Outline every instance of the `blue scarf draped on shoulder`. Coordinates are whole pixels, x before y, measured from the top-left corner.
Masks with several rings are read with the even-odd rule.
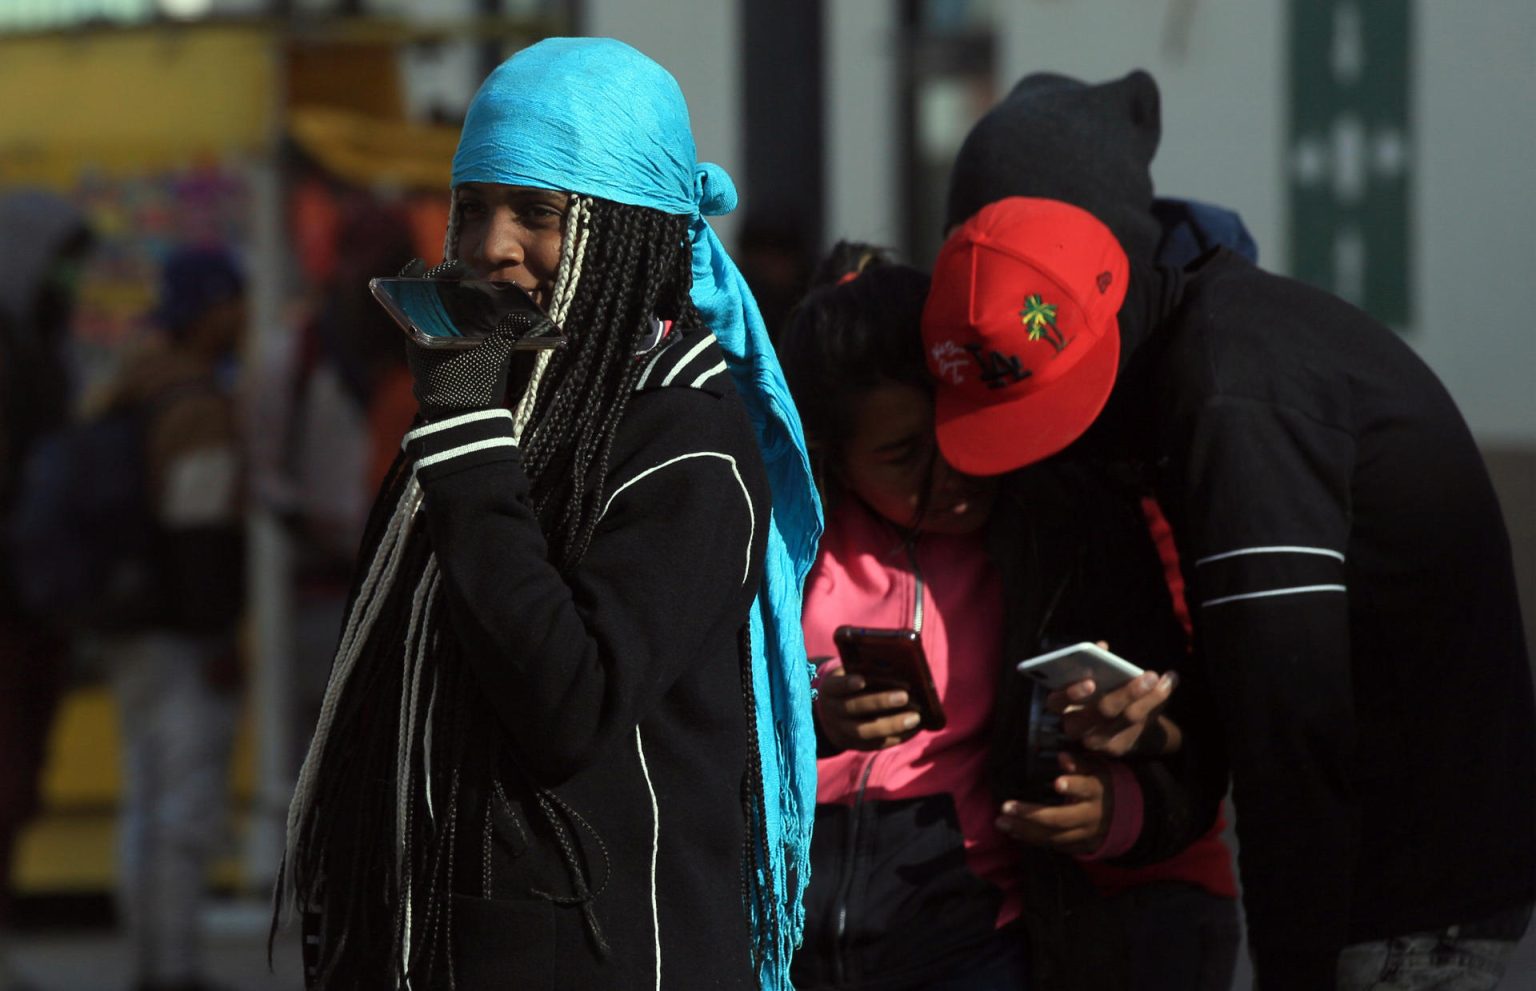
[[[802,583],[813,561],[822,521],[799,420],[759,310],[739,270],[704,217],[730,212],[738,197],[729,175],[716,164],[698,163],[686,105],[678,84],[663,67],[617,40],[557,38],[535,44],[502,63],[482,85],[467,113],[452,172],[452,183],[488,182],[561,190],[692,217],[692,300],[719,341],[756,432],[771,487],[772,507],[763,578],[750,618],[751,664],[763,782],[758,843],[770,872],[757,874],[750,912],[756,944],[766,949],[759,976],[763,989],[789,989],[788,964],[803,930],[802,896],[809,877],[808,851],[815,798],[815,745],[810,706],[810,677],[800,625]]]

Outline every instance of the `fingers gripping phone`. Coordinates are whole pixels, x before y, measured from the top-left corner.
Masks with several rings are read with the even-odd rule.
[[[1051,690],[1059,690],[1085,678],[1092,678],[1099,693],[1111,691],[1120,687],[1142,674],[1142,669],[1094,643],[1083,642],[1020,661],[1016,669]]]
[[[492,334],[511,334],[514,338],[513,350],[535,350],[561,346],[566,337],[527,291],[511,282],[453,278],[393,277],[372,279],[369,283],[370,292],[416,344],[431,349],[460,349],[473,347]]]
[[[921,729],[941,730],[947,723],[918,632],[908,629],[888,629],[845,626],[835,629],[834,639],[845,673],[861,675],[871,690],[905,690],[909,699],[908,708],[919,714]]]

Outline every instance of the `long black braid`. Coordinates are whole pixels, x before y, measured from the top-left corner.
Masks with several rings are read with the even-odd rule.
[[[687,238],[688,218],[604,201],[589,201],[592,245],[582,268],[603,274],[600,289],[576,296],[565,321],[573,342],[554,356],[546,374],[558,387],[541,390],[533,409],[532,433],[523,446],[524,465],[530,476],[534,505],[547,533],[558,543],[554,562],[567,572],[579,561],[589,543],[602,509],[602,489],[613,439],[645,363],[635,360],[635,350],[650,333],[653,317],[695,327],[699,320],[687,293],[691,285],[691,253]]]
[[[327,989],[401,987],[406,979],[454,983],[451,949],[454,866],[461,833],[483,850],[493,796],[506,803],[497,762],[484,756],[497,748],[494,717],[486,717],[436,585],[436,565],[425,526],[411,526],[421,496],[404,455],[393,466],[371,514],[347,616],[355,643],[345,634],[290,818],[285,881],[318,941],[307,985]],[[566,232],[561,278],[571,282],[561,320],[571,340],[533,377],[521,446],[534,506],[548,540],[551,562],[568,575],[583,557],[599,520],[613,440],[643,366],[635,351],[652,333],[653,319],[672,320],[682,331],[702,322],[689,297],[692,264],[685,217],[581,197]],[[534,791],[525,805],[545,817],[570,874],[571,897],[547,892],[552,901],[581,904],[597,948],[607,950],[589,903],[603,882],[591,885],[572,832],[586,825],[551,794]],[[750,651],[743,651],[742,672],[751,727]]]

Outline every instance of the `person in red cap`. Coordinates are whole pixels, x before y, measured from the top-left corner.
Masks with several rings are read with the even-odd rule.
[[[1148,530],[1140,505],[1089,471],[1043,468],[1000,481],[957,473],[935,454],[932,391],[918,329],[930,278],[865,245],[840,241],[818,268],[820,283],[798,305],[777,346],[802,422],[828,518],[817,560],[807,580],[802,625],[818,674],[818,787],[804,943],[794,960],[795,987],[811,990],[1023,987],[1072,991],[1218,991],[1229,987],[1239,945],[1235,884],[1226,848],[1210,830],[1222,785],[1192,794],[1181,778],[1186,751],[1164,757],[1121,750],[1152,721],[1165,733],[1180,729],[1159,717],[1188,655],[1157,552],[1121,538]],[[1057,721],[1042,709],[1048,693],[1014,670],[1014,661],[1061,645],[1101,638],[1150,671],[1102,699],[1123,708],[1117,741],[1089,741],[1058,753]],[[849,626],[908,630],[921,645],[944,722],[919,726],[907,694],[842,665],[837,630]]]
[[[1097,86],[1053,75],[1026,76],[967,136],[952,174],[948,213],[954,229],[940,253],[922,327],[927,362],[936,383],[936,435],[944,458],[963,472],[991,476],[1037,462],[1113,461],[1138,474],[1173,526],[1192,615],[1197,664],[1222,729],[1203,751],[1223,750],[1231,773],[1249,937],[1257,979],[1264,988],[1493,987],[1530,918],[1536,887],[1536,709],[1509,548],[1497,500],[1471,434],[1446,390],[1399,336],[1344,301],[1215,249],[1177,271],[1156,266],[1149,165],[1159,137],[1159,99],[1152,77],[1140,72]]]

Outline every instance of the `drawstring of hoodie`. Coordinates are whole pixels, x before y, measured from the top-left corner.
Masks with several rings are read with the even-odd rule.
[[[600,954],[606,958],[610,951],[593,907],[593,900],[602,893],[611,877],[611,859],[601,837],[580,814],[551,791],[540,788],[536,796],[536,804],[553,829],[575,892],[574,896],[561,896],[537,890],[532,893],[557,905],[579,906],[588,932]],[[586,830],[596,842],[603,861],[603,876],[595,888],[589,888],[587,871],[577,848],[580,842],[578,828]]]

